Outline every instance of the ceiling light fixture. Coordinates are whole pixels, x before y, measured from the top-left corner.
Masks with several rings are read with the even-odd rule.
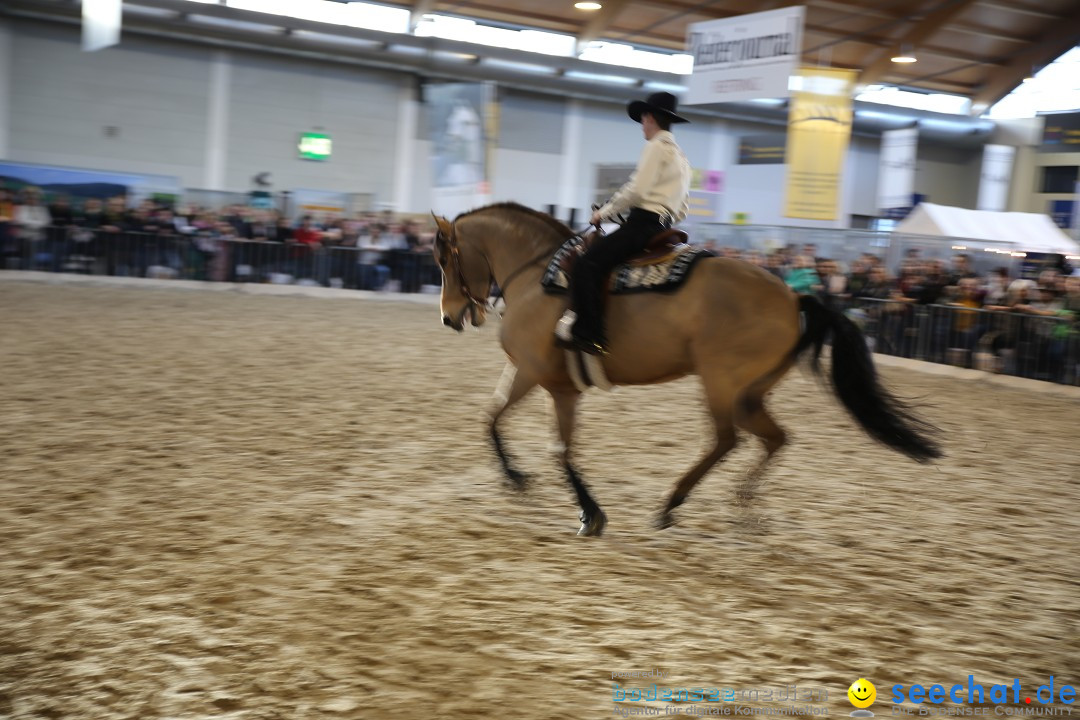
[[[603,7],[600,3],[596,2],[576,2],[573,6],[577,9],[587,11],[594,11],[599,10]]]
[[[894,63],[908,64],[917,62],[917,58],[913,55],[912,50],[910,45],[904,44],[901,48],[901,52],[890,59]]]

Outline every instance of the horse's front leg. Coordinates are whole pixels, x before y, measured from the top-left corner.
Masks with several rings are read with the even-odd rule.
[[[600,536],[606,525],[606,516],[589,493],[588,489],[571,462],[571,445],[575,424],[577,403],[582,395],[575,390],[552,391],[561,444],[558,449],[567,477],[576,495],[581,510],[580,519],[582,524],[577,535],[592,536]]]
[[[490,434],[494,447],[507,478],[514,489],[524,490],[529,477],[514,468],[510,458],[506,452],[498,427],[499,420],[506,411],[529,393],[537,384],[534,378],[525,373],[518,372],[514,364],[508,360],[493,396],[494,405],[489,424]]]

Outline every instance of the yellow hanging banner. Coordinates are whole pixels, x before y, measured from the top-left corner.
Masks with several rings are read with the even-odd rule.
[[[819,67],[802,67],[792,79],[792,91],[789,116],[786,158],[787,172],[785,217],[818,220],[836,220],[839,212],[839,194],[845,156],[850,138],[853,116],[852,98],[857,75],[855,70]]]

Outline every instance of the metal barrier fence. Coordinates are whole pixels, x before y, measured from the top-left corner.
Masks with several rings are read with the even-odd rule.
[[[693,226],[691,236],[698,242],[712,241],[718,246],[730,246],[742,251],[756,251],[766,253],[779,248],[792,245],[800,249],[808,243],[817,246],[816,256],[829,258],[846,263],[852,262],[864,253],[871,253],[882,258],[886,267],[897,268],[908,251],[917,250],[922,260],[935,259],[948,263],[958,253],[968,254],[975,270],[985,274],[998,267],[1007,267],[1015,277],[1024,263],[1024,254],[1013,243],[952,237],[937,237],[906,234],[897,232],[848,229],[826,229],[777,226],[700,223]]]
[[[55,227],[43,228],[40,237],[9,240],[3,251],[3,268],[103,275],[241,282],[297,283],[354,289],[376,290],[383,289],[404,292],[437,291],[442,279],[430,251],[338,246],[321,246],[193,235],[95,231]]]
[[[861,327],[873,352],[1065,384],[1080,384],[1080,318],[1041,316],[1021,312],[1001,311],[941,305],[924,305],[886,300],[862,298],[835,302]]]
[[[343,288],[408,292],[437,292],[442,278],[430,252],[342,247],[309,247],[304,245],[180,235],[71,230],[71,228],[46,228],[39,238],[8,241],[3,248],[3,268],[108,275],[241,282],[301,283]],[[834,300],[863,330],[874,352],[1067,384],[1080,384],[1080,318],[1065,318],[939,305],[928,305],[865,298]]]

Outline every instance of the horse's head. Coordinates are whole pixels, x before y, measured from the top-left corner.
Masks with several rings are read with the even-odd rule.
[[[473,326],[479,327],[486,321],[487,298],[493,280],[488,262],[482,254],[474,248],[464,246],[457,235],[455,227],[449,220],[433,214],[438,228],[434,246],[434,254],[442,273],[442,284],[440,308],[443,324],[461,332],[464,328],[467,313]]]

